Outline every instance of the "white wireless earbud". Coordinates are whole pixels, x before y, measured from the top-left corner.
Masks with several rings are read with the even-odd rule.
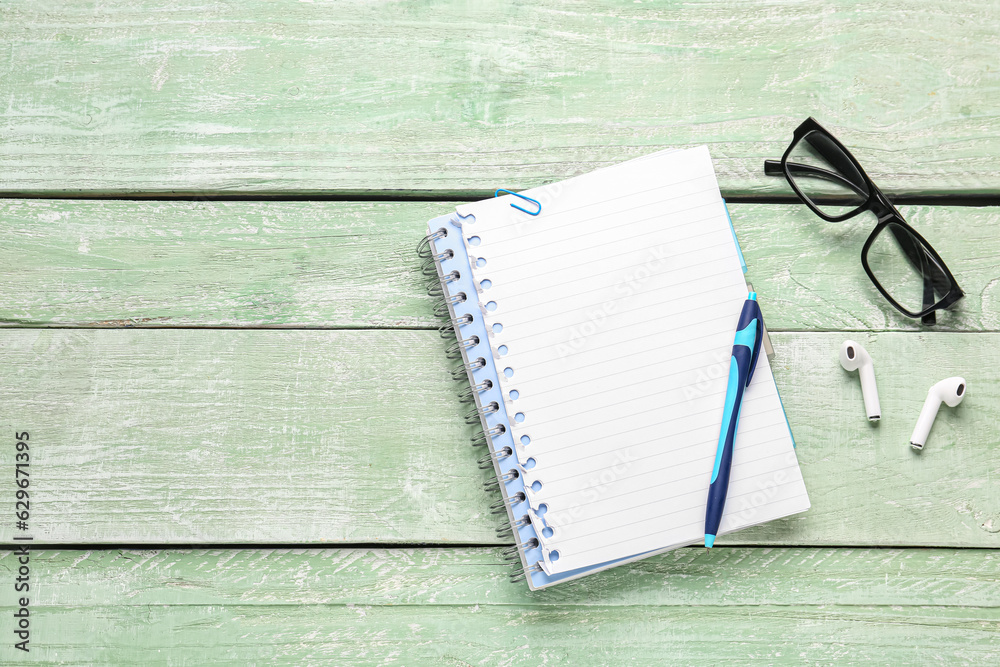
[[[879,400],[872,359],[865,349],[859,344],[852,340],[848,340],[843,343],[840,352],[840,362],[843,368],[848,371],[859,371],[863,397],[868,418],[871,421],[878,421],[881,415]]]
[[[949,407],[954,407],[960,404],[964,398],[966,391],[966,380],[961,377],[951,377],[937,383],[930,388],[916,425],[910,440],[910,445],[916,450],[922,450],[942,402],[946,403]]]

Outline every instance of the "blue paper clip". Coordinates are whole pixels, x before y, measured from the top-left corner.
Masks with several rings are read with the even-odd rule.
[[[533,216],[536,216],[540,214],[543,206],[536,200],[514,192],[504,189],[497,189],[495,193],[495,197],[500,196],[500,193],[504,193],[509,194],[534,204],[537,206],[537,210],[533,212],[526,209],[520,206],[515,203],[511,203],[509,206]]]

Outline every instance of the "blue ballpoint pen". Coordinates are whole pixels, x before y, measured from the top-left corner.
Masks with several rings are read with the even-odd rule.
[[[722,519],[729,483],[733,451],[744,391],[750,382],[758,359],[763,335],[763,321],[755,292],[750,292],[743,306],[737,327],[730,363],[728,385],[716,456],[709,489],[705,526],[705,545],[710,549],[713,545]]]

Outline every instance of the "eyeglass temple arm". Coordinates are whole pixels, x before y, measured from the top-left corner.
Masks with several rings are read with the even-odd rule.
[[[860,186],[835,172],[795,162],[787,162],[788,167],[792,174],[825,179],[842,185],[849,188],[861,197],[867,197],[868,193]],[[774,176],[784,176],[784,171],[781,166],[781,162],[777,160],[765,160],[764,167],[765,175]]]

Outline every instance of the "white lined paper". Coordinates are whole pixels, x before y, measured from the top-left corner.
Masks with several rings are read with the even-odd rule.
[[[502,325],[490,338],[499,369],[512,368],[512,377],[499,374],[508,414],[524,418],[510,423],[531,506],[544,517],[536,517],[546,571],[553,574],[701,540],[708,483],[714,460],[735,324],[746,295],[746,285],[707,147],[653,155],[524,193],[542,202],[542,214],[533,218],[510,207],[511,195],[458,207],[471,256],[486,263],[473,269],[477,283],[490,281],[479,295],[488,329]],[[730,492],[721,533],[803,511],[809,506],[789,432],[766,357],[762,356],[745,398],[734,457]]]

